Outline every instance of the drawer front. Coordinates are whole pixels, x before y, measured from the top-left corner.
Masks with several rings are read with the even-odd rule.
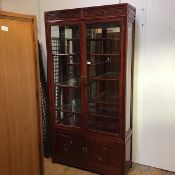
[[[53,156],[55,161],[58,162],[62,163],[67,164],[78,166],[80,166],[85,163],[85,158],[83,150],[84,150],[83,143],[83,138],[82,138],[78,136],[74,136],[67,134],[60,134],[60,133],[55,135],[55,142],[54,151],[53,149],[54,154]]]
[[[106,143],[101,143],[89,140],[88,143],[88,160],[89,162],[93,162],[97,164],[100,164],[110,166],[120,167],[121,159],[121,148],[120,144],[114,145]]]
[[[55,142],[53,150],[53,161],[55,162],[64,164],[81,168],[86,169],[100,173],[102,172],[106,174],[111,174],[108,172],[112,171],[117,172],[116,175],[118,175],[120,171],[121,165],[122,146],[120,144],[114,143],[110,143],[107,141],[95,140],[95,138],[88,138],[81,136],[66,134],[62,133],[58,133],[54,135],[54,140]]]

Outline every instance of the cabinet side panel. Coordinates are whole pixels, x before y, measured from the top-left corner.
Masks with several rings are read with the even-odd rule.
[[[132,160],[131,151],[132,146],[131,148],[132,140],[132,138],[130,138],[125,145],[125,172],[127,173],[131,167],[131,158]]]
[[[131,127],[132,129],[131,122],[131,117],[132,113],[131,115],[132,109],[131,110],[132,94],[132,64],[132,43],[133,37],[132,39],[133,29],[133,23],[129,22],[128,25],[128,35],[127,39],[128,39],[127,47],[126,70],[126,92],[125,101],[126,99],[125,108],[125,114],[126,118],[125,129],[126,133]]]
[[[126,135],[125,142],[125,172],[127,173],[129,169],[132,165],[132,133],[133,107],[133,81],[134,63],[134,43],[135,25],[134,21],[130,20],[128,20],[127,39],[127,48],[126,67],[126,82],[125,107],[125,129]]]

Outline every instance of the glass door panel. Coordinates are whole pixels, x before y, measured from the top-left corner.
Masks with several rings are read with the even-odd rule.
[[[80,46],[79,41],[80,43],[79,36],[80,30],[78,25],[73,25],[69,26],[51,26],[51,35],[53,67],[54,86],[55,106],[55,124],[70,125],[76,127],[80,127],[81,123],[81,116],[80,114],[81,108],[80,77]]]
[[[113,22],[111,23],[103,23],[87,24],[86,28],[87,50],[87,59],[88,81],[88,106],[89,110],[88,115],[88,128],[91,129],[106,132],[112,133],[116,134],[119,133],[119,87],[120,65],[120,22]]]

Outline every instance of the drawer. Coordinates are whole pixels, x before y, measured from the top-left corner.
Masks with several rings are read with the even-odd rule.
[[[94,166],[101,167],[101,166],[106,167],[113,167],[120,168],[122,159],[121,158],[122,151],[122,147],[120,144],[114,143],[110,143],[107,141],[95,140],[95,138],[88,138],[81,136],[67,134],[61,133],[57,133],[55,136],[54,142],[55,142],[53,150],[53,160],[56,162],[74,166],[79,167],[84,167],[86,170],[86,165],[90,165],[94,164]]]
[[[85,161],[83,149],[84,148],[83,143],[83,139],[81,136],[77,136],[66,134],[65,134],[60,133],[55,135],[55,144],[53,152],[54,155],[53,156],[56,162],[58,162],[73,165],[77,166],[82,165]]]
[[[111,166],[120,167],[121,157],[121,148],[120,144],[114,145],[106,143],[101,143],[93,141],[88,141],[88,158],[87,158],[89,162],[93,162],[97,164],[101,164]]]

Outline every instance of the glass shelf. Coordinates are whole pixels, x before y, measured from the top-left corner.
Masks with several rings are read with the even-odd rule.
[[[79,40],[79,38],[65,38],[65,40]],[[52,39],[55,39],[60,41],[60,38],[56,37],[52,37]]]
[[[57,62],[61,59],[65,59],[65,60],[67,64],[67,65],[80,66],[80,63],[79,56],[76,56],[80,53],[61,53],[57,54],[58,53],[54,54],[53,53],[53,57],[54,61],[58,61]]]
[[[66,87],[77,88],[81,85],[79,85],[79,81],[75,78],[71,78],[73,79],[69,79],[69,80],[57,83],[55,83],[55,86]]]
[[[88,53],[88,55],[92,56],[119,56],[121,54],[119,53]],[[112,58],[113,57],[111,57],[111,58]],[[114,58],[115,58],[116,57],[114,57]]]
[[[99,95],[91,99],[90,98],[90,102],[104,104],[114,105],[117,104],[119,97],[117,96],[112,95],[108,94],[105,92],[104,92]]]
[[[81,120],[80,115],[71,113],[65,113],[61,115],[64,115],[63,119],[59,120],[58,123],[59,124],[63,125],[67,125],[75,127],[80,127],[81,125]]]
[[[119,80],[119,74],[115,73],[108,72],[110,73],[106,73],[102,75],[96,77],[92,77],[91,80],[101,80],[110,81],[114,81]]]
[[[120,38],[87,38],[88,41],[99,41],[108,40],[111,41],[109,40],[114,41],[120,41]]]
[[[78,55],[80,53],[56,53],[51,55],[56,56],[64,56],[68,57],[69,56]]]
[[[110,59],[109,61],[104,61],[92,62],[88,61],[87,64],[88,65],[94,66],[97,65],[106,64],[111,63]]]
[[[71,113],[80,114],[80,107],[81,109],[80,105],[69,104],[65,104],[60,107],[56,107],[54,108],[58,111],[67,112]]]
[[[95,116],[90,114],[88,117],[88,127],[89,129],[103,131],[101,132],[115,133],[115,134],[119,132],[118,119],[119,118],[107,117],[101,117]]]
[[[67,41],[79,40],[81,38],[65,38],[66,42]]]
[[[66,63],[69,65],[76,66],[80,66],[80,63]]]
[[[98,118],[114,118],[114,119],[118,118],[118,114],[114,115],[116,116],[112,115],[105,114],[99,113],[101,114],[95,113],[89,113],[89,116],[92,116]]]
[[[96,115],[105,117],[109,118],[107,117],[114,117],[114,118],[118,115],[118,111],[117,106],[100,105],[94,105],[93,107],[92,102],[89,107],[89,115]]]

